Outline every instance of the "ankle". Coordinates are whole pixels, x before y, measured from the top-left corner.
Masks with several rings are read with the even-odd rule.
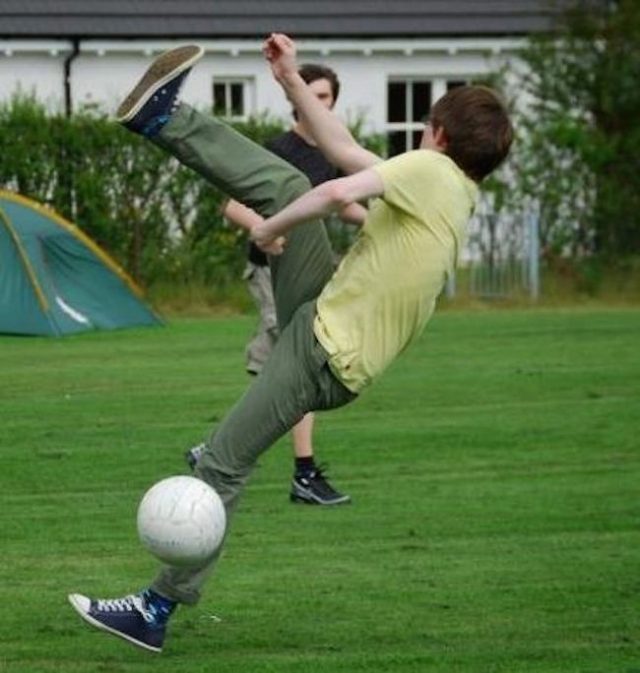
[[[153,616],[156,625],[160,626],[166,624],[177,606],[177,602],[159,594],[149,587],[141,593],[147,603],[147,608]]]
[[[296,457],[294,465],[295,465],[295,476],[307,476],[313,473],[316,469],[315,461],[313,456],[305,456],[303,457]]]

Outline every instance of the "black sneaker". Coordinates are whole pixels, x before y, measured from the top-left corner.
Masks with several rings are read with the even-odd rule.
[[[204,50],[196,45],[188,45],[165,52],[156,58],[131,92],[116,111],[116,120],[132,131],[148,137],[155,136],[168,121],[176,107],[180,90],[193,65],[202,57]]]
[[[195,470],[197,464],[200,458],[206,447],[205,443],[201,443],[187,450],[184,455],[185,459],[191,470]]]
[[[79,594],[70,594],[68,598],[72,606],[85,621],[97,628],[124,639],[141,648],[154,652],[161,653],[166,630],[166,621],[159,623],[154,614],[150,609],[143,593],[115,599],[92,599]]]
[[[294,475],[290,496],[291,502],[317,505],[337,505],[350,503],[351,499],[349,495],[339,493],[329,483],[321,468],[316,467],[313,471],[307,474],[298,474]]]

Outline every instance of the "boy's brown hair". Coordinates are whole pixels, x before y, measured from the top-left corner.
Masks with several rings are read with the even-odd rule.
[[[332,93],[334,106],[337,101],[340,91],[340,82],[335,71],[329,67],[320,64],[310,63],[306,63],[299,67],[298,72],[307,85],[315,81],[322,79],[328,80]],[[292,114],[295,120],[298,121],[299,117],[297,112],[294,107]]]
[[[502,101],[493,90],[485,86],[465,85],[453,89],[435,103],[431,110],[429,120],[435,132],[439,127],[443,129],[447,144],[444,152],[472,179],[479,182],[493,171],[506,157],[513,139],[513,129],[506,109]]]
[[[335,71],[329,67],[324,65],[312,63],[301,64],[298,71],[302,79],[308,84],[320,79],[325,79],[329,81],[331,87],[334,103],[337,101],[340,91],[340,82]]]

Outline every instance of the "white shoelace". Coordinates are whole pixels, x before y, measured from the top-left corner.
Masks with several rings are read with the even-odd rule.
[[[146,607],[140,596],[133,594],[122,598],[112,599],[99,599],[96,601],[98,610],[106,612],[128,612],[137,611],[142,615],[146,622],[150,623],[154,621],[153,615]]]

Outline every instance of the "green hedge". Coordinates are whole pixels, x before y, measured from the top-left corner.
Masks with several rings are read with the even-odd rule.
[[[18,95],[0,106],[0,185],[51,206],[61,215],[76,224],[112,255],[137,280],[146,286],[178,284],[215,285],[219,288],[237,281],[243,268],[246,250],[243,233],[225,223],[219,212],[224,196],[195,174],[149,142],[128,132],[102,114],[88,110],[69,117],[50,113],[33,97]],[[234,127],[261,144],[282,131],[284,123],[262,115]],[[380,145],[378,138],[366,139],[370,146]]]

